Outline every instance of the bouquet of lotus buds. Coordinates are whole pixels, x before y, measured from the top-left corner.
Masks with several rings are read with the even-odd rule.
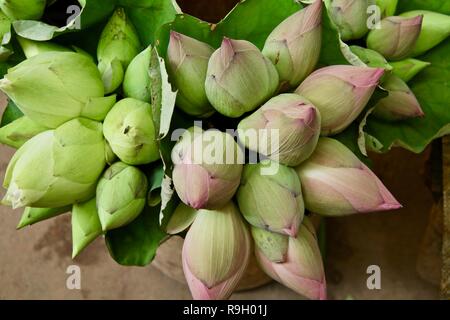
[[[376,28],[369,31],[367,11],[371,1],[316,1],[285,16],[271,31],[260,47],[247,40],[224,35],[208,44],[191,36],[192,32],[174,23],[165,24],[167,39],[149,47],[127,13],[132,9],[116,8],[103,28],[96,49],[96,57],[79,45],[32,39],[21,32],[15,37],[26,58],[6,71],[0,86],[19,116],[0,128],[0,142],[17,149],[7,168],[3,183],[6,193],[1,204],[24,209],[19,228],[71,211],[74,258],[97,237],[104,235],[112,256],[124,264],[147,264],[152,260],[157,246],[171,235],[179,234],[185,238],[182,254],[183,270],[193,297],[197,299],[228,299],[244,275],[250,258],[254,253],[262,270],[276,281],[310,299],[325,299],[327,295],[324,268],[315,230],[309,218],[311,214],[334,217],[401,208],[400,204],[364,162],[359,151],[343,143],[342,134],[367,113],[389,123],[426,115],[407,82],[430,64],[411,58],[426,52],[446,39],[450,33],[450,17],[436,12],[414,11],[393,17],[396,1],[376,1],[385,17]],[[39,20],[48,4],[43,0],[0,1],[2,13],[18,31],[24,20]],[[349,59],[358,59],[354,65],[340,63],[324,65],[321,59],[326,30],[330,25],[336,28],[339,40]],[[367,33],[367,48],[355,45],[349,47],[343,42],[363,38]],[[136,262],[136,247],[146,262]]]

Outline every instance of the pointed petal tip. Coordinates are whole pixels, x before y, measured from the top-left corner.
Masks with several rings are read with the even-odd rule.
[[[292,224],[292,225],[286,228],[282,229],[283,232],[287,235],[293,238],[296,238],[298,233],[298,226],[297,226],[294,224]]]

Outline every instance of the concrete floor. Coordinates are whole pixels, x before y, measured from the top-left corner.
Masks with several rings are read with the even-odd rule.
[[[417,155],[401,150],[395,150],[389,154],[375,157],[375,171],[405,207],[395,212],[376,213],[336,219],[327,219],[327,237],[328,241],[326,268],[330,299],[438,299],[438,288],[420,279],[416,272],[416,262],[419,243],[425,229],[432,200],[431,194],[424,183],[421,172],[429,153]],[[70,216],[65,215],[16,232],[15,228],[21,215],[21,210],[14,211],[6,207],[0,207],[0,299],[189,299],[190,295],[186,286],[168,278],[152,266],[141,268],[120,267],[110,258],[104,245],[103,239],[98,239],[73,262],[70,257],[71,246]],[[261,288],[233,295],[232,299],[301,299],[298,295],[276,283],[272,283]],[[366,286],[367,275],[366,270],[369,265],[378,265],[381,269],[381,290],[369,290]],[[71,264],[81,267],[81,290],[70,290],[66,288],[67,269]],[[4,172],[13,150],[0,145],[0,179],[3,180]],[[5,193],[1,189],[0,196]]]

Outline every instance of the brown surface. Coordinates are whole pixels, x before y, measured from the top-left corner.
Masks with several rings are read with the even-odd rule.
[[[444,215],[444,226],[443,231],[444,235],[443,242],[442,254],[443,260],[442,273],[441,292],[442,298],[446,299],[450,299],[450,136],[446,136],[448,137],[443,138],[443,167],[444,169],[443,174],[444,182],[443,180],[444,195],[443,199]]]

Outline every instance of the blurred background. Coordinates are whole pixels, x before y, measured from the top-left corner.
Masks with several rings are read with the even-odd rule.
[[[397,148],[386,155],[370,155],[374,161],[374,171],[405,208],[393,212],[375,213],[339,218],[326,218],[326,252],[325,263],[329,299],[438,299],[441,264],[439,257],[440,248],[439,227],[439,193],[433,186],[432,161],[437,158],[431,148],[418,155]],[[14,211],[2,206],[0,210],[0,299],[190,299],[189,290],[185,285],[169,278],[153,266],[141,268],[120,267],[110,258],[102,239],[98,239],[75,260],[71,259],[71,238],[70,215],[64,215],[19,231],[15,229],[21,214],[21,210]],[[213,23],[221,19],[238,1],[232,0],[214,0],[178,1],[183,11]],[[233,294],[232,299],[302,299],[298,295],[276,283],[271,283],[257,289]],[[81,290],[70,290],[66,288],[67,268],[75,264],[81,268]],[[368,290],[366,282],[368,277],[367,268],[372,265],[380,266],[381,272],[381,290]],[[3,180],[5,169],[14,150],[0,145],[0,179]],[[0,112],[3,112],[5,102],[3,96],[0,105]],[[172,269],[181,267],[181,262]],[[5,193],[1,189],[0,198]]]

